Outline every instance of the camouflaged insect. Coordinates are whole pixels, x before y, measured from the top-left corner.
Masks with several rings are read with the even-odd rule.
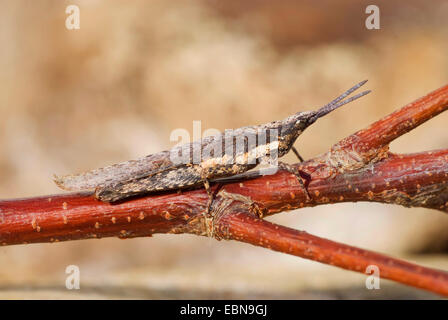
[[[94,189],[96,198],[106,202],[116,202],[127,198],[152,192],[183,189],[204,185],[212,200],[209,185],[209,181],[217,181],[221,178],[235,176],[246,172],[263,162],[273,164],[296,175],[308,198],[309,194],[305,187],[303,174],[290,165],[275,161],[292,150],[303,161],[293,146],[294,142],[302,132],[319,118],[341,106],[365,95],[371,91],[365,91],[345,100],[344,99],[368,81],[365,80],[351,88],[331,102],[316,111],[299,112],[282,120],[256,126],[243,127],[212,136],[165,151],[150,155],[142,158],[121,163],[75,175],[56,176],[54,180],[59,187],[65,190],[81,190]]]

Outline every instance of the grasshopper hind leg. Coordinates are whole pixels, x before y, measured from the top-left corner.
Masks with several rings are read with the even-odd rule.
[[[204,179],[201,176],[193,167],[182,166],[171,170],[166,170],[137,179],[121,182],[113,185],[101,187],[96,189],[95,194],[96,198],[105,202],[116,202],[125,200],[131,197],[139,196],[151,193],[184,189],[202,185]]]

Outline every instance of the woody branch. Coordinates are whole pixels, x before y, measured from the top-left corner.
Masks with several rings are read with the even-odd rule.
[[[415,265],[379,254],[337,243],[264,221],[261,216],[304,207],[337,202],[368,201],[398,204],[411,207],[425,207],[447,212],[448,192],[448,150],[433,151],[414,154],[397,155],[388,152],[388,143],[448,108],[448,86],[445,86],[410,104],[334,145],[329,152],[297,165],[300,169],[311,174],[309,189],[313,199],[308,203],[294,176],[283,171],[256,179],[213,187],[217,194],[213,207],[214,219],[205,219],[203,214],[208,200],[207,194],[202,190],[151,195],[114,205],[98,201],[88,193],[48,196],[24,199],[0,201],[0,244],[7,245],[42,242],[52,242],[116,236],[123,238],[147,236],[157,233],[189,233],[245,242],[347,269],[364,273],[366,265],[375,264],[380,268],[382,277],[448,296],[448,273]]]

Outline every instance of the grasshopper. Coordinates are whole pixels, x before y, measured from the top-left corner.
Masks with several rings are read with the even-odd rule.
[[[115,202],[125,200],[129,198],[153,192],[183,189],[204,186],[209,195],[209,209],[213,198],[209,182],[219,181],[226,177],[231,177],[241,175],[263,163],[272,164],[295,175],[309,200],[310,196],[305,185],[311,177],[307,174],[302,172],[292,166],[276,160],[292,150],[302,162],[303,160],[293,145],[302,132],[319,118],[344,105],[371,92],[365,91],[345,100],[349,95],[367,82],[366,80],[359,83],[316,111],[299,112],[282,120],[270,122],[262,125],[244,127],[232,130],[227,130],[223,133],[178,146],[171,149],[140,158],[75,175],[55,176],[54,181],[62,189],[75,191],[94,189],[96,198],[105,202]]]

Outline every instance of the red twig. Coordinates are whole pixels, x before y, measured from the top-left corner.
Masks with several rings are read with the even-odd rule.
[[[304,258],[362,273],[366,272],[366,268],[371,265],[375,265],[380,271],[380,277],[392,280],[434,292],[443,295],[448,295],[448,273],[420,266],[380,254],[324,239],[307,233],[271,223],[254,217],[246,213],[237,213],[227,214],[221,219],[219,224],[223,235],[229,238],[274,250],[287,253]]]

